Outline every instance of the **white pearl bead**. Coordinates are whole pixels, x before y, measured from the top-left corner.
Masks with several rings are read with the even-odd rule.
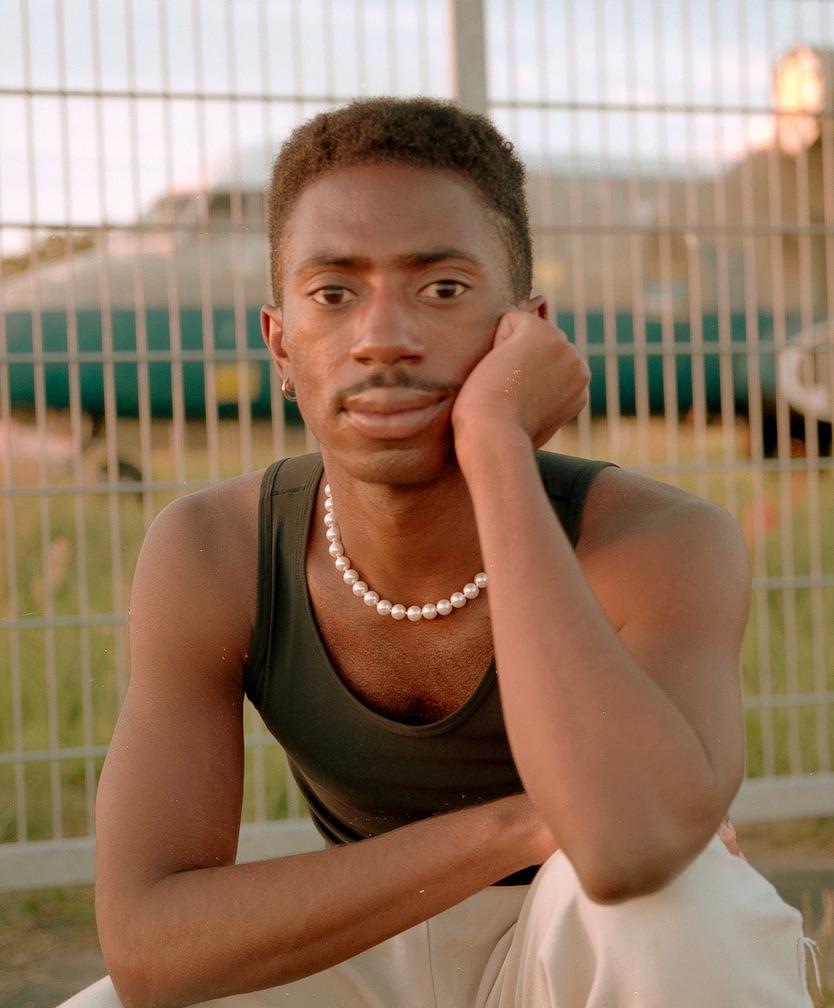
[[[468,600],[476,598],[487,585],[488,578],[485,572],[478,572],[471,581],[465,585],[462,591],[453,593],[450,598],[443,598],[434,603],[406,606],[398,603],[393,605],[388,599],[380,599],[380,595],[361,580],[358,572],[350,566],[351,560],[345,555],[335,514],[330,485],[326,484],[324,488],[325,498],[325,508],[324,521],[329,555],[334,558],[335,566],[356,596],[361,598],[369,608],[375,608],[378,614],[391,617],[398,621],[406,618],[415,623],[423,619],[432,620],[439,616],[447,616],[456,608],[463,608]]]

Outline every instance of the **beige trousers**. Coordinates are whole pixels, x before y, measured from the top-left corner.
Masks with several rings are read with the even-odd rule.
[[[313,1005],[323,1008],[809,1008],[801,915],[782,901],[772,886],[741,858],[731,855],[717,837],[679,877],[656,893],[605,907],[587,899],[567,858],[558,852],[546,862],[531,886],[493,887],[337,966],[288,985],[208,1002],[217,1008],[306,1008]],[[107,977],[65,1003],[64,1008],[119,1008],[120,1003]]]

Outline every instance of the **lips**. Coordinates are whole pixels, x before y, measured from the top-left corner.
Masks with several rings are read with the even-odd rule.
[[[359,432],[369,437],[384,440],[404,439],[415,436],[428,426],[444,410],[447,400],[443,394],[436,392],[429,392],[399,387],[368,389],[359,395],[349,397],[343,405],[348,420]]]

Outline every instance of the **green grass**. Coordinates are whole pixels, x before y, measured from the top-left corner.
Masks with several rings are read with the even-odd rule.
[[[33,619],[126,611],[130,579],[147,522],[174,494],[119,494],[115,503],[103,494],[8,498],[4,518],[10,533],[0,539],[0,615],[13,613],[8,557],[9,540],[13,541],[17,617]],[[85,627],[37,628],[0,632],[0,752],[107,745],[127,678],[127,648],[123,623]],[[683,475],[678,484],[732,509],[750,540],[756,577],[799,577],[834,573],[834,473],[755,473],[741,470]],[[742,653],[741,672],[746,696],[834,690],[834,588],[800,588],[757,590]],[[825,770],[828,753],[834,753],[834,705],[751,711],[747,715],[749,775]],[[76,758],[26,763],[23,773],[26,836],[33,839],[87,834],[90,802],[102,759]],[[275,745],[248,752],[244,818],[284,816],[287,812],[286,763]],[[150,476],[157,481],[174,480],[178,473],[193,481],[210,478],[206,431],[190,423],[179,463],[172,452],[168,424],[156,423],[151,430]],[[633,420],[622,421],[622,464],[652,463],[658,479],[667,478],[667,433],[662,420],[651,420],[644,437]],[[680,460],[721,463],[727,443],[721,428],[681,426],[678,430]],[[14,767],[0,764],[0,793],[14,797],[0,806],[0,841],[16,840],[23,827]],[[612,457],[605,426],[595,421],[583,443],[574,427],[562,433],[556,450]],[[221,478],[241,470],[240,427],[229,421],[220,425],[218,467]],[[254,424],[250,449],[253,468],[267,464],[276,454],[269,426]],[[141,457],[138,423],[123,420],[118,428],[119,454],[137,463]],[[8,478],[17,488],[39,484],[37,464],[18,459]],[[87,485],[101,480],[101,447],[86,456],[82,476]],[[72,483],[74,473],[54,466],[48,473],[50,486]],[[289,430],[287,451],[303,451],[303,434]],[[820,550],[812,552],[809,534],[818,515]],[[258,720],[247,712],[246,733],[264,734]],[[737,458],[745,460],[744,433],[737,429]],[[256,806],[256,779],[263,779],[265,799]],[[13,712],[16,702],[20,716],[16,727]]]
[[[104,495],[52,496],[45,507],[34,497],[12,497],[4,515],[13,541],[17,618],[125,612],[131,575],[148,519],[171,499],[172,493],[157,493],[144,500],[136,494],[120,495],[115,505]],[[127,677],[125,627],[117,625],[0,631],[0,752],[60,748],[108,744]],[[739,470],[727,474],[682,475],[677,484],[733,510],[751,545],[756,576],[782,577],[834,572],[834,474],[753,474]],[[741,673],[746,697],[816,689],[834,691],[834,589],[777,589],[757,591],[742,652]],[[97,758],[26,763],[23,778],[27,836],[32,839],[88,834],[89,803],[103,760]],[[834,705],[818,710],[811,705],[795,711],[750,711],[747,716],[749,773],[753,776],[790,771],[792,750],[804,772],[822,768],[826,745],[834,753]],[[19,948],[24,937],[50,934],[59,946],[70,934],[95,946],[91,888],[5,895],[0,913],[0,948]],[[281,817],[288,813],[287,763],[276,744],[247,749],[243,820]],[[809,979],[816,1008],[834,1008],[834,893],[823,893],[823,912],[804,906],[806,933],[819,941],[826,994],[818,997]],[[663,421],[653,420],[644,437],[633,421],[623,421],[623,464],[651,463],[658,479],[673,479],[663,468],[668,456]],[[802,850],[829,851],[834,818],[768,828],[767,835]],[[686,425],[678,430],[681,461],[721,462],[726,445],[719,427],[699,432]],[[0,803],[0,841],[15,840],[21,825],[14,768],[0,764],[0,793],[13,799]],[[604,425],[594,423],[584,441],[573,428],[562,433],[555,450],[611,458],[613,453]],[[191,480],[211,477],[205,431],[190,424],[179,471]],[[176,479],[178,468],[171,450],[167,424],[152,426],[151,477],[159,481]],[[225,422],[219,427],[219,476],[237,475],[241,468],[239,425]],[[276,455],[268,426],[257,423],[252,430],[252,468],[267,464]],[[119,454],[135,463],[141,458],[138,424],[127,421],[119,424]],[[6,534],[0,537],[0,618],[12,612]],[[36,464],[19,459],[8,479],[17,487],[38,485]],[[101,448],[84,461],[85,483],[100,481]],[[817,505],[821,547],[815,558],[808,540]],[[246,734],[262,737],[264,730],[250,707],[246,714]],[[49,485],[72,483],[72,471],[50,468]],[[12,714],[15,689],[19,691],[21,735],[18,741]],[[303,437],[290,430],[287,451],[303,451]],[[743,430],[738,429],[737,458],[745,459]],[[54,664],[54,689],[50,690],[48,666]],[[81,592],[79,575],[86,572],[87,592]]]

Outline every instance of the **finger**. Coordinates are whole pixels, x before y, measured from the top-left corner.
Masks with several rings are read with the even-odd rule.
[[[738,845],[736,829],[728,817],[721,823],[717,832],[719,837],[731,853],[738,856],[744,857]]]
[[[504,306],[501,316],[499,316],[493,340],[493,348],[498,346],[509,338],[513,333],[518,320],[515,317],[524,315],[514,306],[509,304]]]

